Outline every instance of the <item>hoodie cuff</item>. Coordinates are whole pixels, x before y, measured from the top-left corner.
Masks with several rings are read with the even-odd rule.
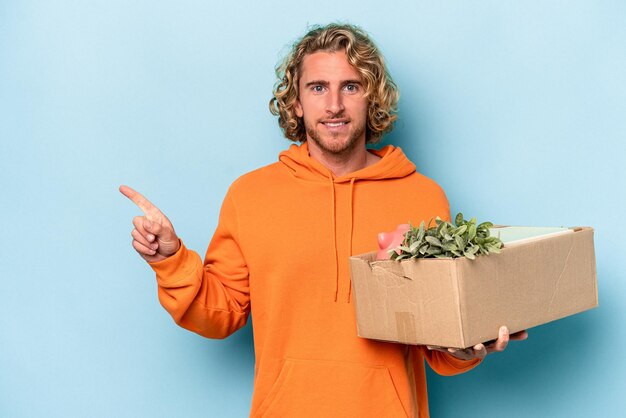
[[[163,260],[148,263],[156,274],[159,285],[166,286],[177,282],[189,276],[185,272],[194,270],[196,263],[194,258],[199,257],[194,252],[187,249],[180,238],[179,240],[180,246],[177,252]]]
[[[465,360],[459,359],[448,353],[443,353],[443,358],[445,362],[449,364],[453,368],[457,369],[460,371],[466,371],[470,370],[475,367],[482,362],[483,359],[477,359]]]

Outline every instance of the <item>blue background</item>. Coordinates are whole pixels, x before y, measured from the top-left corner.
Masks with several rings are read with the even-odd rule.
[[[203,254],[216,225],[220,203],[230,182],[246,171],[275,161],[278,153],[288,146],[267,106],[274,80],[273,67],[309,24],[346,21],[363,26],[377,42],[402,93],[398,126],[385,142],[400,145],[423,172],[443,185],[454,209],[497,223],[550,226],[591,225],[595,230],[600,308],[529,330],[529,341],[509,345],[507,352],[489,357],[477,370],[452,378],[429,374],[430,409],[434,417],[558,417],[623,416],[626,369],[624,223],[626,168],[626,1],[425,2],[327,1],[293,3],[270,1],[0,1],[0,417],[177,417],[245,417],[249,411],[254,360],[251,324],[225,341],[207,340],[177,327],[158,303],[153,274],[130,246],[131,219],[140,212],[116,190],[125,183],[144,193],[167,214],[189,247]]]

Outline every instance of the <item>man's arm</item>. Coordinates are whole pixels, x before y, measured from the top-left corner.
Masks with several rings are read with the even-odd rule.
[[[168,311],[178,325],[209,338],[224,338],[244,326],[249,314],[249,293],[248,270],[236,241],[237,227],[234,206],[227,195],[222,207],[219,224],[208,249],[203,263],[198,254],[185,246],[175,233],[172,224],[163,213],[139,193],[126,186],[121,186],[120,191],[138,205],[145,214],[134,219],[133,246],[156,273],[159,299],[164,308]]]

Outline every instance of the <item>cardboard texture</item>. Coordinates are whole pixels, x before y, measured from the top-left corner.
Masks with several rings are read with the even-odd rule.
[[[526,329],[584,311],[598,306],[596,269],[592,227],[576,227],[573,233],[551,235],[524,240],[507,247],[506,241],[500,253],[480,256],[473,260],[462,258],[405,260],[400,262],[389,260],[377,261],[375,252],[350,257],[351,274],[354,291],[358,333],[360,337],[410,344],[417,344],[464,348],[497,338],[500,325],[507,325],[511,333]]]

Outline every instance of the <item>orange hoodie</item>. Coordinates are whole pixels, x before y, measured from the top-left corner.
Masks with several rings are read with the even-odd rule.
[[[280,153],[278,162],[244,175],[232,184],[223,202],[218,225],[203,262],[198,254],[182,245],[178,252],[165,260],[150,264],[157,276],[159,300],[180,326],[210,338],[224,338],[244,326],[251,312],[256,360],[251,417],[373,417],[429,417],[424,360],[439,374],[453,375],[473,368],[480,361],[461,361],[448,354],[420,347],[358,338],[349,269],[349,256],[376,250],[378,232],[392,230],[400,223],[418,224],[436,216],[449,219],[449,206],[445,194],[434,181],[418,173],[399,147],[387,146],[379,151],[369,150],[382,158],[375,164],[347,175],[336,177],[318,161],[310,158],[306,142]]]

